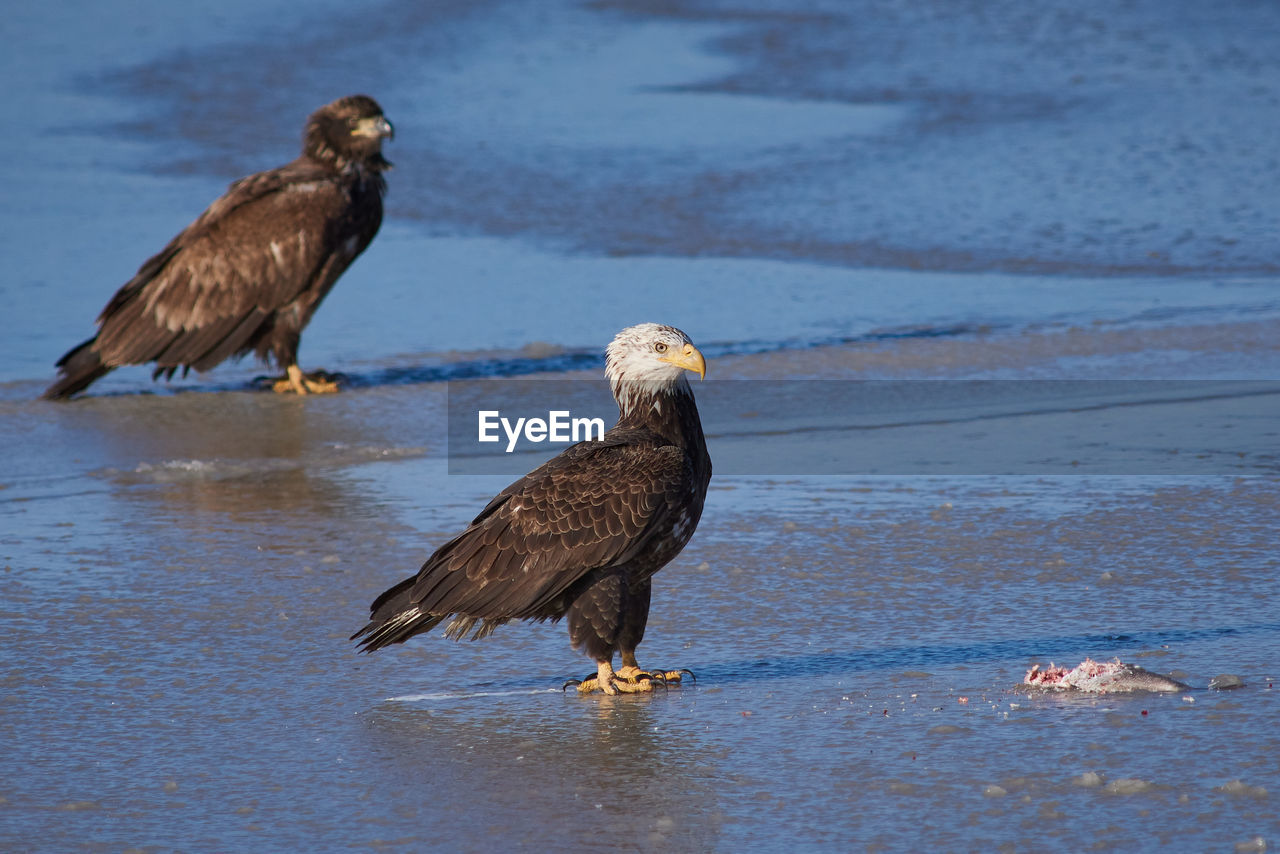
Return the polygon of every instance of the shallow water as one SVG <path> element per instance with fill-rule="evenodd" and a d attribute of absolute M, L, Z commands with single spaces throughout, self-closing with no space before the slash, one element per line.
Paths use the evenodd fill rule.
<path fill-rule="evenodd" d="M 7 850 L 585 849 L 590 850 L 1259 850 L 1280 838 L 1277 714 L 1276 403 L 1280 398 L 1277 127 L 1276 10 L 1257 6 L 1075 5 L 810 4 L 743 3 L 348 4 L 296 22 L 285 4 L 221 4 L 215 15 L 155 3 L 124 16 L 94 4 L 45 4 L 11 15 L 0 174 L 31 203 L 0 210 L 0 285 L 0 743 L 0 846 Z M 684 327 L 710 356 L 712 380 L 699 387 L 717 472 L 697 536 L 658 579 L 642 664 L 693 669 L 698 680 L 644 697 L 580 698 L 558 688 L 591 669 L 556 625 L 510 625 L 480 644 L 428 637 L 364 658 L 348 642 L 371 601 L 468 520 L 510 477 L 451 474 L 448 406 L 496 377 L 598 381 L 601 347 L 617 328 L 645 319 Z M 283 399 L 253 391 L 251 363 L 154 386 L 143 368 L 120 370 L 67 406 L 35 401 L 61 352 L 85 336 L 112 290 L 235 177 L 291 158 L 307 111 L 353 89 L 376 94 L 396 124 L 388 222 L 306 331 L 303 365 L 342 371 L 350 389 L 336 398 Z M 1187 682 L 1185 694 L 1123 696 L 1029 695 L 1012 690 L 1031 663 L 1075 665 L 1084 657 L 1121 659 Z M 849 411 L 823 390 L 871 380 L 893 390 Z M 792 393 L 790 406 L 746 404 L 745 386 Z M 1243 689 L 1208 688 L 1221 673 L 1241 676 Z M 1086 395 L 1060 393 L 1059 380 L 1087 380 Z M 855 447 L 861 467 L 836 466 Z"/>

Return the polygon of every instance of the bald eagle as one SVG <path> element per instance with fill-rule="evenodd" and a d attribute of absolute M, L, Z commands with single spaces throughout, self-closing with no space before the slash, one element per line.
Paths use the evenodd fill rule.
<path fill-rule="evenodd" d="M 434 552 L 415 575 L 390 588 L 372 603 L 370 622 L 354 635 L 366 652 L 404 641 L 449 619 L 444 633 L 453 639 L 485 637 L 509 619 L 558 620 L 567 616 L 571 644 L 596 660 L 597 674 L 577 684 L 579 692 L 630 693 L 652 690 L 654 681 L 680 681 L 680 671 L 646 672 L 638 666 L 634 652 L 643 638 L 649 610 L 652 576 L 683 549 L 699 521 L 712 471 L 696 404 L 684 371 L 705 375 L 705 359 L 681 330 L 649 322 L 622 330 L 607 347 L 605 372 L 620 410 L 618 423 L 599 440 L 576 444 L 500 492 L 465 529 Z M 613 671 L 613 654 L 621 653 L 621 669 Z"/>
<path fill-rule="evenodd" d="M 155 362 L 154 378 L 171 378 L 177 369 L 207 371 L 228 358 L 254 351 L 263 361 L 273 360 L 287 375 L 274 385 L 275 391 L 299 393 L 337 391 L 334 383 L 302 374 L 296 359 L 302 329 L 339 277 L 372 240 L 381 225 L 384 172 L 391 164 L 381 156 L 381 142 L 394 134 L 378 103 L 368 96 L 356 95 L 339 99 L 315 111 L 306 122 L 302 155 L 284 166 L 241 179 L 153 257 L 112 298 L 98 318 L 98 334 L 68 352 L 57 363 L 59 377 L 42 395 L 49 400 L 70 397 L 118 366 Z"/>

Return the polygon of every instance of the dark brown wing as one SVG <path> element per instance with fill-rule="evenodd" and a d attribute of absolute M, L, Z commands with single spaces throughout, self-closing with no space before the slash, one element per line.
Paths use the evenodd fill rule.
<path fill-rule="evenodd" d="M 373 215 L 353 216 L 350 188 L 332 172 L 301 159 L 279 169 L 242 179 L 158 254 L 147 261 L 102 311 L 95 348 L 107 366 L 155 361 L 160 366 L 186 365 L 205 371 L 229 356 L 251 349 L 276 312 L 296 301 L 306 290 L 319 287 L 326 291 L 350 262 L 368 245 L 381 221 L 380 200 Z"/>
<path fill-rule="evenodd" d="M 649 538 L 668 528 L 664 521 L 691 491 L 692 470 L 682 449 L 649 441 L 638 443 L 607 435 L 603 441 L 575 445 L 501 492 L 463 533 L 443 545 L 427 561 L 416 576 L 384 593 L 373 605 L 371 623 L 356 636 L 370 634 L 365 647 L 375 649 L 429 629 L 451 614 L 500 622 L 510 618 L 547 617 L 546 607 L 578 580 L 597 568 L 624 563 L 648 544 Z"/>

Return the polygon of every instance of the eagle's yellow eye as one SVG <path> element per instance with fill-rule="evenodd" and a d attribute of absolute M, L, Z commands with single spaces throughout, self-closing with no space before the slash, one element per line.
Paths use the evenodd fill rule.
<path fill-rule="evenodd" d="M 664 353 L 668 350 L 668 345 L 664 342 L 658 341 L 660 342 L 655 342 L 654 347 L 655 351 L 659 353 Z"/>

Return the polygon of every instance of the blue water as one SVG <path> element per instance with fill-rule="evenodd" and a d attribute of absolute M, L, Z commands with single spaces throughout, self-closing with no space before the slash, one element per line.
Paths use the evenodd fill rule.
<path fill-rule="evenodd" d="M 708 343 L 776 345 L 853 339 L 887 331 L 931 334 L 1096 323 L 1224 321 L 1275 316 L 1280 309 L 1275 249 L 1277 165 L 1250 155 L 1272 138 L 1277 110 L 1254 109 L 1274 89 L 1258 74 L 1239 101 L 1205 99 L 1253 66 L 1215 54 L 1193 69 L 1172 61 L 1200 38 L 1254 56 L 1232 16 L 1192 31 L 1167 22 L 1164 47 L 1141 38 L 1124 44 L 1147 68 L 1107 53 L 1128 12 L 1099 24 L 1098 62 L 1112 62 L 1109 81 L 1076 80 L 1059 92 L 1048 55 L 1025 46 L 1023 75 L 977 80 L 973 91 L 938 91 L 940 71 L 906 46 L 927 42 L 928 26 L 901 32 L 904 47 L 893 63 L 873 51 L 801 63 L 793 43 L 861 33 L 856 16 L 726 19 L 543 5 L 537 14 L 512 3 L 490 13 L 459 7 L 370 12 L 377 25 L 352 31 L 317 15 L 297 24 L 284 6 L 200 16 L 158 8 L 122 17 L 92 5 L 57 4 L 25 11 L 11 23 L 23 48 L 7 58 L 6 78 L 25 82 L 6 94 L 5 181 L 31 203 L 13 210 L 0 239 L 8 271 L 0 289 L 6 351 L 0 381 L 46 378 L 51 360 L 90 332 L 93 315 L 137 266 L 236 177 L 292 158 L 302 117 L 337 91 L 374 90 L 398 125 L 387 227 L 316 318 L 303 354 L 309 363 L 341 368 L 427 353 L 513 349 L 535 342 L 597 350 L 614 330 L 643 318 L 662 318 Z M 1179 204 L 1150 205 L 1172 188 L 1129 164 L 1133 156 L 1167 163 L 1167 178 L 1186 190 Z M 1140 103 L 1148 133 L 1135 141 L 1131 123 L 1111 111 Z M 957 68 L 967 77 L 982 68 L 989 32 Z M 913 90 L 877 89 L 870 81 L 892 72 L 916 81 Z M 754 65 L 772 61 L 789 76 L 751 84 Z M 1144 101 L 1143 88 L 1186 81 L 1197 86 Z M 994 136 L 1020 153 L 965 154 Z M 1050 43 L 1051 20 L 1019 10 Z M 1038 92 L 1044 104 L 1024 116 L 1024 89 Z M 1221 174 L 1249 164 L 1249 182 L 1233 183 Z M 1207 150 L 1215 153 L 1214 166 L 1188 175 Z M 967 156 L 963 169 L 935 162 Z M 780 44 L 752 39 L 778 31 Z"/>
<path fill-rule="evenodd" d="M 678 324 L 709 354 L 713 378 L 1251 380 L 1265 397 L 1280 374 L 1280 162 L 1271 154 L 1280 131 L 1280 10 L 1261 4 L 984 4 L 744 3 L 417 3 L 227 4 L 36 4 L 7 11 L 0 170 L 11 203 L 0 209 L 0 516 L 0 846 L 8 850 L 485 850 L 561 846 L 574 850 L 1260 850 L 1276 841 L 1277 494 L 1272 453 L 1237 453 L 1275 434 L 1266 405 L 1209 418 L 1193 407 L 1123 410 L 1149 426 L 1102 445 L 1086 420 L 1063 449 L 1087 474 L 942 476 L 816 475 L 826 450 L 783 412 L 720 410 L 711 454 L 737 434 L 759 449 L 781 435 L 806 465 L 768 476 L 717 475 L 697 536 L 660 578 L 642 661 L 694 669 L 699 681 L 651 697 L 579 698 L 557 688 L 591 669 L 557 626 L 512 625 L 476 645 L 428 637 L 366 659 L 347 642 L 375 594 L 410 572 L 508 480 L 448 473 L 445 383 L 539 372 L 590 380 L 614 331 L 645 319 Z M 375 95 L 396 125 L 387 220 L 371 248 L 343 278 L 303 337 L 302 365 L 345 373 L 350 389 L 334 398 L 282 399 L 251 390 L 260 367 L 245 362 L 158 386 L 143 367 L 118 370 L 68 406 L 36 401 L 61 353 L 87 336 L 111 292 L 235 178 L 292 159 L 306 113 L 353 90 Z M 1116 656 L 1189 683 L 1184 695 L 1034 697 L 1011 691 L 1031 663 L 1074 663 Z M 899 404 L 858 415 L 850 440 L 933 463 L 1001 433 Z M 999 425 L 1039 439 L 1082 415 L 1043 406 Z M 1115 476 L 1115 470 L 1158 471 L 1176 454 L 1221 465 L 1208 475 Z M 965 404 L 995 420 L 1007 403 L 994 393 Z M 824 412 L 820 384 L 806 383 L 801 412 Z M 1243 678 L 1236 692 L 1207 688 L 1220 672 Z"/>

